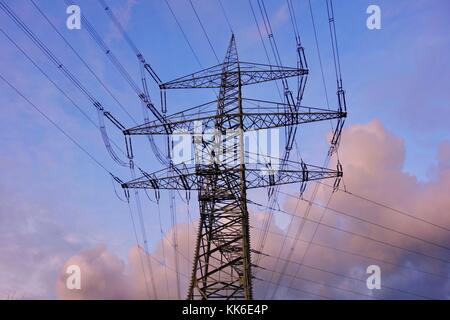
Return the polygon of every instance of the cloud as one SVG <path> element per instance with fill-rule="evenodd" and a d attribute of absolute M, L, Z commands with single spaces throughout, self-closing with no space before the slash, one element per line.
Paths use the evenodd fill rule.
<path fill-rule="evenodd" d="M 141 246 L 132 246 L 129 250 L 127 261 L 125 262 L 108 250 L 106 246 L 102 245 L 83 251 L 67 260 L 59 273 L 56 285 L 59 298 L 68 299 L 174 299 L 178 297 L 176 265 L 172 239 L 174 229 L 173 227 L 155 247 L 154 251 L 146 255 Z M 177 226 L 179 261 L 179 287 L 180 297 L 184 298 L 187 292 L 187 288 L 191 266 L 189 256 L 194 247 L 193 225 L 181 224 Z M 66 272 L 69 265 L 76 265 L 80 267 L 81 275 L 81 290 L 71 290 L 67 288 L 66 283 L 68 276 Z"/>
<path fill-rule="evenodd" d="M 313 240 L 312 235 L 317 224 L 307 221 L 298 242 L 293 242 L 301 220 L 293 217 L 290 230 L 283 230 L 273 220 L 263 252 L 267 255 L 258 260 L 253 257 L 258 266 L 254 268 L 254 274 L 259 280 L 254 280 L 254 298 L 270 298 L 274 292 L 274 298 L 301 299 L 324 297 L 340 299 L 353 298 L 409 298 L 428 297 L 445 299 L 449 297 L 449 269 L 446 263 L 326 227 L 330 225 L 393 244 L 399 247 L 450 260 L 449 251 L 419 240 L 334 213 L 327 210 Z M 449 163 L 450 142 L 443 142 L 438 153 L 439 165 L 437 169 L 438 178 L 425 184 L 402 171 L 405 154 L 404 142 L 385 129 L 377 119 L 366 124 L 354 125 L 344 130 L 340 154 L 341 161 L 344 165 L 345 185 L 351 191 L 405 210 L 418 217 L 446 227 L 450 227 L 448 191 L 450 187 L 450 168 L 441 164 Z M 140 257 L 145 256 L 139 247 L 131 247 L 127 262 L 122 262 L 103 246 L 80 253 L 68 260 L 66 264 L 79 264 L 85 277 L 86 286 L 79 292 L 75 293 L 65 289 L 66 274 L 61 273 L 58 279 L 58 294 L 60 298 L 78 298 L 97 299 L 104 298 L 143 299 L 147 298 L 144 275 Z M 449 232 L 361 200 L 338 191 L 333 196 L 329 206 L 344 212 L 431 242 L 446 245 L 450 243 Z M 175 264 L 172 243 L 173 228 L 156 246 L 151 255 L 155 286 L 160 294 L 159 298 L 177 298 Z M 185 297 L 191 269 L 189 255 L 193 252 L 195 229 L 192 225 L 178 225 L 178 239 L 180 256 L 180 286 L 181 298 Z M 382 273 L 382 290 L 374 292 L 367 289 L 365 282 L 367 265 L 380 265 Z M 253 211 L 251 215 L 252 245 L 257 243 L 265 213 Z M 296 199 L 287 199 L 283 206 L 285 210 L 302 216 L 306 209 L 306 202 Z M 319 203 L 326 203 L 331 190 L 322 186 L 315 201 Z M 313 206 L 308 219 L 318 220 L 323 213 L 322 209 Z M 163 261 L 163 244 L 169 270 L 154 260 Z M 283 269 L 284 262 L 290 253 L 291 262 Z M 443 275 L 437 277 L 413 269 Z M 305 256 L 307 245 L 312 239 L 312 243 Z M 342 249 L 357 254 L 351 256 Z M 282 284 L 275 292 L 275 284 Z M 275 260 L 280 253 L 281 259 Z M 280 278 L 280 272 L 286 275 Z M 150 298 L 154 296 L 150 289 Z"/>
<path fill-rule="evenodd" d="M 95 248 L 83 251 L 69 259 L 64 266 L 58 278 L 57 289 L 58 295 L 63 298 L 80 299 L 117 299 L 125 297 L 130 294 L 130 284 L 125 273 L 125 265 L 118 257 L 107 251 L 105 246 L 97 246 Z M 76 265 L 80 267 L 81 271 L 81 290 L 66 290 L 66 280 L 67 276 L 65 272 L 70 265 Z"/>
<path fill-rule="evenodd" d="M 448 228 L 450 224 L 448 213 L 450 209 L 450 201 L 446 195 L 450 185 L 450 169 L 440 165 L 436 172 L 438 179 L 425 183 L 419 183 L 415 177 L 403 172 L 405 149 L 403 140 L 386 130 L 378 119 L 365 124 L 354 125 L 344 130 L 340 152 L 340 159 L 344 167 L 344 183 L 350 191 L 401 209 L 417 217 Z M 342 192 L 337 192 L 333 196 L 329 206 L 343 212 L 412 236 L 410 237 L 341 215 L 329 210 L 325 213 L 320 207 L 311 211 L 310 219 L 319 219 L 323 213 L 323 223 L 351 231 L 404 248 L 450 261 L 449 250 L 430 244 L 430 242 L 450 248 L 450 235 L 448 231 L 369 203 Z M 448 263 L 381 244 L 364 238 L 351 235 L 320 225 L 314 241 L 339 248 L 385 260 L 398 265 L 439 274 L 445 278 L 434 277 L 389 264 L 381 265 L 384 283 L 388 286 L 401 289 L 425 296 L 437 298 L 448 298 L 449 281 L 445 277 L 449 276 Z M 308 252 L 305 262 L 347 275 L 355 272 L 364 279 L 366 266 L 370 264 L 380 264 L 378 260 L 359 259 L 337 252 L 329 252 L 325 259 L 322 248 L 315 248 Z M 387 289 L 378 293 L 378 297 L 414 297 Z M 322 187 L 316 202 L 325 204 L 330 194 L 330 189 Z M 439 159 L 447 159 L 448 142 L 443 142 L 439 154 Z M 290 211 L 294 211 L 297 199 L 289 199 L 284 206 Z M 308 224 L 303 235 L 307 239 L 311 239 L 310 234 L 314 224 Z M 363 283 L 353 285 L 361 292 L 370 294 Z M 296 212 L 300 217 L 305 211 L 304 203 Z M 340 292 L 332 297 L 342 297 L 344 293 Z M 424 239 L 427 243 L 416 238 Z"/>

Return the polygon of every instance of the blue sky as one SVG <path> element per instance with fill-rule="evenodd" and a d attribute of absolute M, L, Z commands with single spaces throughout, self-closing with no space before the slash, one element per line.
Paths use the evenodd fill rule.
<path fill-rule="evenodd" d="M 336 23 L 349 116 L 345 126 L 368 122 L 377 117 L 386 129 L 405 141 L 405 158 L 402 170 L 423 182 L 435 179 L 429 169 L 435 164 L 438 146 L 450 137 L 448 126 L 450 93 L 449 88 L 450 65 L 447 60 L 450 44 L 448 14 L 450 5 L 446 0 L 392 1 L 335 0 Z M 0 163 L 2 171 L 3 212 L 23 212 L 24 218 L 31 210 L 40 214 L 20 221 L 2 214 L 2 224 L 12 223 L 11 239 L 20 236 L 19 247 L 52 248 L 47 255 L 41 252 L 43 262 L 54 253 L 56 266 L 79 250 L 103 242 L 119 256 L 125 257 L 134 240 L 126 205 L 116 198 L 110 177 L 98 167 L 2 82 L 0 86 L 0 122 L 2 127 Z M 200 68 L 163 0 L 149 1 L 108 1 L 126 27 L 127 32 L 161 78 L 165 81 L 196 71 Z M 119 167 L 108 157 L 99 133 L 81 115 L 4 36 L 0 34 L 0 72 L 114 173 L 124 180 L 130 179 L 127 170 Z M 142 123 L 141 107 L 137 97 L 84 30 L 68 30 L 65 26 L 66 17 L 64 1 L 36 1 L 37 4 L 103 80 L 132 115 Z M 77 77 L 90 89 L 103 105 L 127 126 L 134 124 L 92 77 L 29 1 L 5 1 Z M 223 1 L 235 34 L 241 60 L 266 63 L 265 57 L 248 3 L 244 1 Z M 310 70 L 304 102 L 307 106 L 326 107 L 307 0 L 293 0 Z M 137 82 L 140 76 L 136 58 L 96 1 L 79 1 L 82 12 L 92 23 Z M 0 25 L 95 121 L 96 113 L 91 105 L 1 11 Z M 278 1 L 266 1 L 276 39 L 284 65 L 295 66 L 295 44 L 286 3 Z M 196 7 L 219 58 L 223 58 L 230 37 L 230 33 L 217 1 L 194 0 Z M 187 1 L 172 0 L 171 4 L 185 32 L 204 67 L 216 64 L 215 58 Z M 336 106 L 334 78 L 324 1 L 312 1 L 331 106 Z M 300 130 L 300 145 L 308 162 L 320 164 L 325 156 L 327 125 Z M 213 99 L 213 92 L 200 90 L 192 93 L 169 93 L 169 113 Z M 151 172 L 160 168 L 144 140 L 136 139 L 136 163 Z M 28 295 L 54 296 L 39 281 L 30 279 L 38 288 L 32 290 L 11 275 L 5 286 Z M 368 30 L 366 26 L 366 9 L 372 3 L 381 7 L 382 30 Z M 156 222 L 156 205 L 146 202 L 145 209 L 150 212 L 147 223 L 151 245 L 160 238 L 159 227 Z M 273 87 L 269 90 L 247 89 L 248 96 L 278 99 Z M 171 225 L 166 196 L 162 197 L 163 228 L 167 229 Z M 179 205 L 179 221 L 186 221 L 185 207 L 177 197 Z M 152 99 L 159 105 L 159 92 L 151 86 Z M 122 143 L 121 135 L 110 126 L 114 139 Z M 11 248 L 6 259 L 20 259 Z M 11 270 L 13 264 L 5 263 L 2 272 Z M 40 227 L 49 232 L 39 233 Z M 191 206 L 195 212 L 196 200 Z M 21 268 L 18 274 L 28 272 Z"/>

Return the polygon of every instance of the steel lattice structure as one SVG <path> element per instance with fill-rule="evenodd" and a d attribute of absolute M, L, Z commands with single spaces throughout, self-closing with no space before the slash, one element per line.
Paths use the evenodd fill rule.
<path fill-rule="evenodd" d="M 195 157 L 195 165 L 175 164 L 171 163 L 168 168 L 152 173 L 143 172 L 143 176 L 134 180 L 123 184 L 122 188 L 197 190 L 200 210 L 200 219 L 188 299 L 252 299 L 252 265 L 250 251 L 249 215 L 247 205 L 247 190 L 285 184 L 300 183 L 304 184 L 308 181 L 329 178 L 335 178 L 337 182 L 342 175 L 340 166 L 335 170 L 294 162 L 285 163 L 280 170 L 267 170 L 267 166 L 260 164 L 245 164 L 244 131 L 283 127 L 333 119 L 340 121 L 347 116 L 345 110 L 330 111 L 324 109 L 300 107 L 287 98 L 287 103 L 247 99 L 242 96 L 242 86 L 295 77 L 302 77 L 308 75 L 308 70 L 304 68 L 291 68 L 243 62 L 239 61 L 234 35 L 232 35 L 223 63 L 160 85 L 163 98 L 167 89 L 220 88 L 218 99 L 208 104 L 217 106 L 215 110 L 203 111 L 192 109 L 166 116 L 163 121 L 151 121 L 123 131 L 128 138 L 132 135 L 153 135 L 170 134 L 180 131 L 194 135 Z M 213 129 L 216 134 L 207 138 L 203 133 Z M 254 102 L 263 105 L 262 109 L 249 106 Z M 339 135 L 342 125 L 338 125 L 334 135 Z M 202 124 L 200 136 L 198 134 L 198 121 Z"/>

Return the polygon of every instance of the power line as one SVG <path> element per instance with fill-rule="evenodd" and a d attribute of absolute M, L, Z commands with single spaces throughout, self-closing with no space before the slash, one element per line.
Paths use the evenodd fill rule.
<path fill-rule="evenodd" d="M 327 167 L 333 152 L 336 151 L 338 164 L 338 169 L 340 165 L 338 149 L 341 131 L 344 123 L 341 119 L 339 119 L 335 130 L 330 119 L 331 128 L 334 133 L 328 153 L 323 166 Z M 339 106 L 339 110 L 346 110 L 345 97 L 342 87 L 342 79 L 339 80 L 337 90 Z M 331 37 L 335 39 L 334 43 L 332 40 L 333 54 L 338 50 L 334 47 L 337 46 L 336 33 L 334 21 L 334 13 L 332 13 L 332 20 L 330 17 L 330 13 L 328 12 Z M 290 250 L 288 256 L 290 258 L 295 248 L 298 239 L 303 231 L 304 225 L 306 220 L 302 220 L 301 225 L 296 234 L 296 240 Z M 310 0 L 309 1 L 310 12 L 315 33 L 315 37 L 320 61 L 321 62 L 319 46 L 318 45 L 317 37 L 311 3 Z M 326 212 L 326 207 L 322 213 L 319 223 L 315 227 L 312 239 L 314 239 L 318 226 Z M 312 200 L 314 200 L 317 194 L 319 188 L 319 184 L 316 184 L 313 191 Z M 311 203 L 309 203 L 304 216 L 308 218 L 311 208 Z M 322 78 L 325 91 L 326 89 L 322 67 Z M 329 198 L 327 204 L 332 200 L 333 192 Z M 284 263 L 283 268 L 283 272 L 287 267 L 287 263 Z M 295 211 L 296 211 L 300 201 L 297 201 Z M 285 239 L 284 237 L 282 249 L 284 247 Z M 308 252 L 309 244 L 307 246 L 306 253 Z M 335 55 L 333 55 L 335 59 L 335 67 L 336 65 L 336 60 Z M 282 274 L 278 281 L 282 280 Z M 272 296 L 277 292 L 275 290 L 272 295 Z M 331 29 L 331 24 L 333 24 L 333 29 Z M 328 98 L 327 103 L 328 105 Z"/>
<path fill-rule="evenodd" d="M 180 23 L 171 6 L 169 0 L 165 0 L 165 2 L 167 5 L 171 14 L 175 21 L 183 36 L 183 37 L 191 51 L 198 64 L 201 68 L 203 68 L 202 64 L 191 44 L 185 32 Z"/>
<path fill-rule="evenodd" d="M 162 239 L 164 238 L 164 234 L 162 226 L 161 212 L 160 207 L 159 200 L 157 204 L 158 210 L 158 219 L 160 231 L 161 240 Z M 162 249 L 163 259 L 165 266 L 167 263 L 165 245 L 164 241 L 162 241 L 161 245 Z M 166 286 L 166 290 L 168 295 L 169 295 L 169 287 L 167 274 L 167 270 L 165 268 L 165 274 L 164 272 Z"/>
<path fill-rule="evenodd" d="M 127 70 L 114 54 L 86 17 L 82 14 L 81 19 L 83 24 L 90 36 L 93 40 L 98 46 L 106 55 L 115 68 L 128 84 L 135 92 L 141 101 L 152 113 L 156 117 L 158 121 L 164 125 L 166 124 L 164 117 L 156 108 L 150 99 L 150 97 L 146 95 L 146 93 L 141 90 L 137 84 L 133 79 L 130 74 Z M 68 5 L 72 4 L 67 0 L 63 0 Z M 153 150 L 156 152 L 157 150 Z"/>
<path fill-rule="evenodd" d="M 400 210 L 386 204 L 370 199 L 367 197 L 351 192 L 346 189 L 344 189 L 338 188 L 337 191 L 344 193 L 357 198 L 368 202 L 381 207 L 392 211 L 398 214 L 406 216 L 410 218 L 430 225 L 435 227 L 446 231 L 450 231 L 450 229 L 427 220 L 416 216 L 403 210 Z M 333 187 L 325 183 L 319 181 L 316 183 L 319 183 L 327 187 L 331 188 Z"/>
<path fill-rule="evenodd" d="M 337 214 L 341 215 L 360 221 L 364 222 L 395 233 L 423 242 L 427 244 L 435 246 L 446 250 L 450 250 L 450 247 L 425 239 L 416 236 L 393 228 L 388 226 L 383 225 L 369 220 L 344 212 L 344 211 L 329 207 L 329 205 L 323 205 L 319 203 L 304 199 L 300 199 L 306 203 L 310 203 L 313 205 L 333 212 Z M 293 198 L 298 199 L 296 196 L 283 192 L 279 192 L 285 195 Z"/>
<path fill-rule="evenodd" d="M 294 243 L 291 247 L 288 254 L 288 259 L 289 261 L 291 257 L 294 252 L 297 242 L 303 232 L 306 221 L 309 219 L 308 217 L 312 206 L 310 205 L 309 204 L 304 215 L 304 219 L 301 220 L 301 223 L 295 235 L 295 239 Z M 313 191 L 312 198 L 313 200 L 316 196 L 318 192 L 318 184 L 316 184 L 314 189 Z M 284 248 L 284 246 L 286 242 L 286 236 L 283 240 L 282 249 L 280 252 L 279 256 L 281 257 L 281 252 Z M 287 267 L 287 263 L 285 262 L 282 267 L 283 272 L 285 271 Z M 324 167 L 328 166 L 329 157 L 327 156 Z M 296 212 L 300 201 L 300 197 L 294 210 Z M 276 294 L 277 290 L 275 289 L 272 294 L 272 297 Z M 279 283 L 281 281 L 283 276 L 281 275 L 278 280 Z M 290 230 L 291 224 L 290 224 L 288 229 L 288 233 Z M 276 266 L 278 265 L 278 261 L 277 260 Z M 266 294 L 269 294 L 268 290 Z M 291 221 L 291 223 L 293 218 L 292 216 Z"/>
<path fill-rule="evenodd" d="M 137 123 L 134 118 L 128 111 L 125 107 L 115 96 L 112 92 L 100 78 L 87 63 L 80 55 L 77 51 L 64 36 L 54 24 L 36 3 L 34 0 L 30 0 L 33 5 L 43 17 L 49 24 L 52 28 L 72 51 L 87 69 L 107 92 L 111 97 L 120 107 L 128 116 L 136 125 Z"/>
<path fill-rule="evenodd" d="M 191 6 L 199 23 L 204 34 L 214 55 L 216 59 L 218 64 L 220 63 L 219 59 L 212 44 L 210 39 L 202 22 L 198 14 L 192 1 L 193 0 L 189 0 Z"/>
<path fill-rule="evenodd" d="M 169 192 L 169 205 L 170 209 L 173 228 L 172 237 L 173 246 L 174 250 L 175 262 L 175 268 L 178 272 L 179 268 L 179 264 L 178 245 L 178 234 L 177 215 L 175 201 L 175 195 L 173 190 L 172 190 L 170 191 Z M 176 286 L 177 296 L 179 300 L 181 297 L 178 274 L 177 277 Z"/>
<path fill-rule="evenodd" d="M 314 270 L 329 274 L 331 274 L 340 278 L 344 278 L 350 280 L 357 281 L 364 284 L 364 288 L 366 285 L 366 280 L 344 274 L 339 273 L 334 271 L 332 271 L 308 264 L 301 262 L 291 261 L 287 262 L 297 265 L 301 268 L 301 267 L 305 267 Z M 383 288 L 385 288 L 394 291 L 400 292 L 404 294 L 411 295 L 421 298 L 428 299 L 434 299 L 434 298 L 406 290 L 401 289 L 389 286 L 383 283 Z M 262 253 L 262 255 L 275 259 L 275 257 L 266 253 Z M 286 276 L 293 278 L 298 278 L 297 274 L 293 275 L 286 274 Z M 275 271 L 273 272 L 280 273 Z M 361 294 L 363 293 L 358 293 Z"/>
<path fill-rule="evenodd" d="M 105 0 L 98 0 L 99 3 L 110 18 L 125 40 L 128 45 L 132 50 L 136 56 L 140 64 L 142 71 L 146 71 L 150 74 L 152 78 L 158 85 L 162 84 L 162 81 L 154 70 L 146 60 L 131 38 L 126 31 L 124 27 L 114 14 L 111 9 L 107 4 Z M 148 94 L 144 88 L 144 93 L 148 95 Z M 142 85 L 146 86 L 146 82 Z"/>
<path fill-rule="evenodd" d="M 259 23 L 252 4 L 251 0 L 248 0 L 251 10 L 259 35 L 260 41 L 262 44 L 267 60 L 269 65 L 272 65 L 270 57 L 268 53 L 266 45 L 264 41 Z M 278 82 L 275 82 L 276 87 L 280 98 L 280 101 L 283 101 L 283 98 L 280 89 L 278 85 Z"/>
<path fill-rule="evenodd" d="M 341 110 L 343 105 L 346 111 L 344 92 L 342 86 L 342 80 L 340 70 L 340 65 L 337 44 L 337 39 L 333 12 L 331 9 L 331 16 L 328 7 L 328 0 L 327 1 L 327 10 L 329 21 L 331 39 L 336 41 L 332 42 L 332 48 L 335 67 L 336 69 L 336 56 L 337 54 L 339 73 L 339 81 L 337 78 L 337 91 L 339 106 L 339 110 Z M 329 161 L 333 151 L 336 151 L 338 166 L 339 168 L 340 164 L 338 149 L 339 145 L 339 137 L 344 123 L 339 119 L 335 130 L 330 119 L 331 130 L 334 132 L 326 162 Z M 334 189 L 329 197 L 325 206 L 324 206 L 318 223 L 314 225 L 314 229 L 313 234 L 307 245 L 306 249 L 301 259 L 300 264 L 296 272 L 297 275 L 300 270 L 301 265 L 309 250 L 311 242 L 314 240 L 319 226 L 328 209 L 334 193 Z M 314 28 L 315 29 L 314 21 L 311 4 L 311 1 L 309 0 L 309 6 Z M 317 33 L 315 32 L 316 43 L 320 61 L 320 53 L 317 38 Z M 311 208 L 310 202 L 307 211 L 308 215 Z M 324 89 L 326 90 L 325 82 L 323 78 Z M 321 68 L 322 76 L 323 77 L 323 68 Z M 316 194 L 314 194 L 312 200 L 314 200 Z M 331 4 L 332 9 L 332 0 L 330 0 Z M 332 24 L 334 28 L 330 28 Z M 294 248 L 297 243 L 295 241 Z M 318 187 L 314 190 L 317 191 Z M 322 66 L 321 60 L 320 62 Z"/>
<path fill-rule="evenodd" d="M 344 291 L 350 293 L 354 295 L 364 296 L 373 299 L 374 297 L 368 294 L 363 293 L 346 288 L 344 288 L 324 283 L 319 281 L 304 277 L 286 273 L 284 275 L 291 278 L 292 279 L 296 279 L 300 280 L 305 281 L 319 285 L 323 287 L 331 288 L 331 289 Z M 274 270 L 269 270 L 265 268 L 261 267 L 258 268 L 268 271 L 272 272 L 270 273 L 282 274 L 281 272 Z M 274 258 L 276 257 L 270 256 Z"/>
<path fill-rule="evenodd" d="M 315 246 L 321 248 L 361 258 L 368 260 L 384 263 L 389 265 L 407 270 L 416 272 L 439 278 L 448 280 L 450 277 L 448 276 L 427 271 L 411 267 L 407 265 L 403 265 L 386 260 L 379 258 L 358 253 L 343 249 L 342 249 L 316 242 L 313 239 L 310 243 Z M 289 239 L 295 239 L 294 237 L 287 234 L 273 231 L 269 231 L 270 234 L 276 235 L 284 237 L 285 235 Z M 304 243 L 308 243 L 310 242 L 302 239 L 297 240 Z M 258 230 L 262 230 L 261 228 L 254 226 L 250 227 Z M 253 251 L 253 253 L 260 255 L 265 255 L 262 253 Z M 287 260 L 285 259 L 280 257 L 280 259 Z"/>
<path fill-rule="evenodd" d="M 0 1 L 0 7 L 19 29 L 23 31 L 26 35 L 41 51 L 63 74 L 92 104 L 96 110 L 98 115 L 99 126 L 105 146 L 113 160 L 122 166 L 129 166 L 126 162 L 120 159 L 112 147 L 110 141 L 104 122 L 104 117 L 106 117 L 117 127 L 123 129 L 121 124 L 117 120 L 110 112 L 106 111 L 102 105 L 82 83 L 54 54 L 30 29 L 17 15 L 11 8 L 2 1 Z"/>
<path fill-rule="evenodd" d="M 51 82 L 54 87 L 67 99 L 71 102 L 71 103 L 88 121 L 91 124 L 97 129 L 101 130 L 102 132 L 102 128 L 93 121 L 86 112 L 84 112 L 82 108 L 49 76 L 31 57 L 22 47 L 7 34 L 4 30 L 0 28 L 0 32 L 24 55 L 33 65 L 37 69 L 44 75 L 47 80 Z M 113 144 L 122 154 L 126 155 L 120 147 L 114 140 L 110 140 Z"/>
<path fill-rule="evenodd" d="M 226 11 L 221 0 L 218 0 L 220 7 L 227 24 L 229 28 L 231 33 L 234 34 L 233 29 L 226 13 Z"/>
<path fill-rule="evenodd" d="M 137 233 L 136 225 L 134 219 L 133 212 L 129 201 L 127 201 L 127 205 L 129 210 L 129 213 L 132 224 L 133 231 L 135 238 L 136 243 L 138 247 L 138 253 L 145 282 L 147 296 L 150 300 L 150 290 L 148 284 L 147 274 L 145 268 L 142 256 L 140 249 L 139 240 Z"/>
<path fill-rule="evenodd" d="M 315 21 L 312 8 L 311 1 L 312 0 L 308 0 L 309 4 L 309 8 L 311 20 L 312 21 L 313 31 L 315 42 L 318 57 L 322 80 L 323 87 L 325 92 L 325 96 L 327 107 L 330 108 L 330 106 L 327 87 L 324 74 L 324 70 L 321 56 L 316 27 Z"/>
<path fill-rule="evenodd" d="M 292 25 L 296 41 L 297 46 L 301 46 L 301 42 L 299 30 L 294 8 L 293 3 L 292 5 L 292 0 L 286 0 L 288 6 L 290 18 Z"/>
<path fill-rule="evenodd" d="M 101 129 L 95 122 L 80 106 L 80 105 L 75 102 L 74 99 L 69 96 L 68 93 L 63 90 L 37 63 L 18 43 L 1 28 L 0 27 L 0 32 L 21 52 L 46 79 L 79 111 L 94 128 Z M 125 151 L 121 148 L 115 140 L 111 139 L 112 144 L 125 156 L 127 155 Z M 141 170 L 136 164 L 133 164 Z"/>
<path fill-rule="evenodd" d="M 156 262 L 161 265 L 165 265 L 166 264 L 162 261 L 158 259 L 151 254 L 150 253 L 146 253 L 150 258 Z M 189 276 L 187 274 L 180 272 L 178 274 L 183 277 L 185 278 L 189 278 Z M 176 273 L 177 271 L 173 268 L 168 265 L 166 265 L 167 268 L 173 272 Z"/>
<path fill-rule="evenodd" d="M 268 37 L 269 41 L 275 61 L 275 64 L 280 68 L 282 64 L 281 59 L 273 32 L 268 14 L 263 0 L 257 0 L 258 5 L 263 21 L 266 33 Z M 284 168 L 286 162 L 289 158 L 291 149 L 296 136 L 297 128 L 296 126 L 286 128 L 286 138 L 285 153 L 281 163 L 281 168 Z M 265 229 L 258 239 L 258 247 L 260 251 L 264 248 L 267 237 L 267 231 L 270 227 L 273 213 L 270 209 L 269 212 L 265 217 L 264 228 Z M 289 106 L 289 111 L 296 110 L 291 91 L 289 89 L 288 82 L 286 78 L 281 79 L 284 91 L 286 101 Z M 275 186 L 275 189 L 273 193 L 269 198 L 268 206 L 271 207 L 278 202 L 278 196 L 279 186 Z M 253 8 L 250 1 L 250 6 L 253 12 Z M 257 261 L 258 263 L 259 258 L 258 256 Z"/>
<path fill-rule="evenodd" d="M 319 293 L 313 293 L 313 292 L 298 288 L 288 285 L 280 285 L 280 287 L 282 287 L 293 290 L 299 292 L 305 293 L 312 296 L 321 298 L 326 300 L 333 299 L 331 298 Z M 264 282 L 268 284 L 275 284 L 275 283 L 271 281 L 266 279 L 262 279 L 257 277 L 254 277 L 255 280 L 258 280 Z"/>
<path fill-rule="evenodd" d="M 433 256 L 415 250 L 402 247 L 391 243 L 368 236 L 351 231 L 325 223 L 321 223 L 321 225 L 336 230 L 369 240 L 395 248 L 422 256 L 448 264 L 450 264 L 450 261 L 448 260 Z M 276 211 L 290 215 L 306 221 L 315 222 L 313 223 L 318 223 L 318 221 L 314 220 L 304 217 L 299 216 L 293 213 L 277 208 L 272 208 Z M 264 207 L 265 206 L 254 201 L 251 201 L 253 204 Z"/>
<path fill-rule="evenodd" d="M 326 0 L 327 11 L 329 23 L 329 28 L 332 46 L 334 64 L 335 68 L 337 85 L 338 89 L 342 89 L 342 77 L 338 46 L 336 30 L 335 25 L 334 16 L 333 1 L 331 0 Z"/>
<path fill-rule="evenodd" d="M 103 112 L 103 114 L 99 114 L 100 127 L 103 139 L 107 148 L 114 160 L 120 164 L 124 164 L 115 154 L 109 144 L 109 139 L 105 130 L 102 116 L 106 115 L 117 127 L 119 123 L 108 113 L 103 111 L 103 107 L 70 71 L 65 67 L 62 64 L 54 54 L 50 50 L 17 16 L 9 7 L 0 1 L 0 5 L 5 12 L 13 21 L 38 47 L 64 74 L 93 104 L 97 108 L 98 112 Z M 55 86 L 59 90 L 76 106 L 80 109 L 56 84 L 56 83 L 49 78 L 46 74 L 14 41 L 12 41 L 21 52 L 45 75 Z M 142 215 L 142 211 L 138 197 L 136 194 L 137 203 L 136 204 L 140 215 Z M 148 246 L 147 248 L 145 229 L 143 229 L 143 234 L 145 250 L 148 252 Z M 153 276 L 151 264 L 147 259 L 151 273 L 152 281 L 153 282 Z M 130 169 L 133 170 L 132 162 L 130 160 Z M 140 221 L 142 229 L 143 227 L 142 216 Z M 154 287 L 154 293 L 157 297 L 156 290 Z M 11 42 L 12 38 L 8 37 L 8 38 Z M 116 181 L 121 179 L 114 178 Z"/>
<path fill-rule="evenodd" d="M 111 176 L 117 177 L 108 169 L 78 142 L 60 126 L 55 122 L 43 111 L 39 108 L 32 102 L 18 89 L 1 74 L 0 73 L 0 77 L 7 85 L 40 114 L 68 139 L 74 144 L 90 158 L 97 165 L 103 170 Z"/>

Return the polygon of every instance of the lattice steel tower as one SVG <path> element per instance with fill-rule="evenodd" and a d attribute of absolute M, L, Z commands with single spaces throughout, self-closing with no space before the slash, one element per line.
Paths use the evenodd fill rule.
<path fill-rule="evenodd" d="M 342 169 L 333 170 L 310 165 L 300 162 L 292 162 L 288 161 L 276 170 L 270 170 L 270 163 L 246 163 L 247 152 L 244 146 L 244 132 L 248 131 L 298 125 L 304 123 L 333 119 L 340 121 L 346 116 L 345 109 L 340 108 L 336 111 L 313 108 L 305 108 L 294 102 L 291 95 L 286 91 L 286 102 L 274 102 L 244 98 L 242 94 L 242 86 L 295 77 L 303 77 L 309 72 L 302 63 L 297 67 L 293 68 L 244 62 L 239 61 L 234 35 L 232 35 L 223 63 L 160 85 L 163 98 L 167 89 L 214 88 L 220 89 L 215 109 L 205 111 L 205 106 L 191 109 L 164 117 L 164 121 L 151 121 L 139 126 L 124 130 L 125 136 L 138 135 L 164 135 L 182 132 L 192 135 L 195 152 L 195 161 L 193 165 L 171 163 L 169 167 L 151 174 L 143 172 L 142 177 L 123 184 L 123 188 L 131 188 L 197 190 L 200 210 L 200 218 L 191 279 L 187 299 L 252 299 L 252 268 L 250 244 L 249 217 L 247 206 L 247 189 L 258 188 L 328 178 L 338 178 L 342 176 Z M 250 106 L 255 102 L 263 106 L 260 110 Z M 205 134 L 212 130 L 214 134 Z"/>

